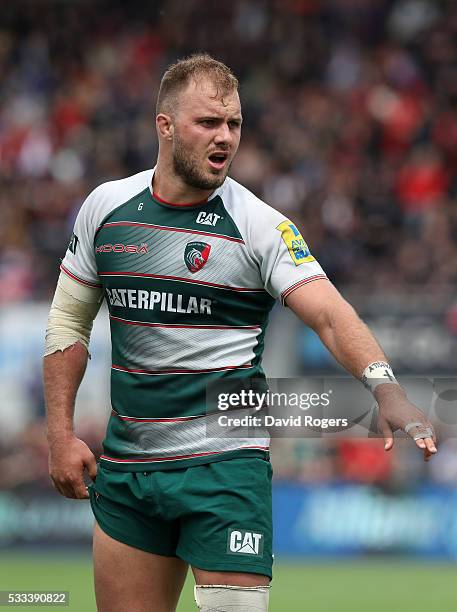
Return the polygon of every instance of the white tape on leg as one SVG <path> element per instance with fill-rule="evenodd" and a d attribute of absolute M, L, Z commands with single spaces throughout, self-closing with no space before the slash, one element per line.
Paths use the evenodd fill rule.
<path fill-rule="evenodd" d="M 194 590 L 195 600 L 200 611 L 203 612 L 268 612 L 270 586 L 247 587 L 223 585 L 195 585 Z"/>

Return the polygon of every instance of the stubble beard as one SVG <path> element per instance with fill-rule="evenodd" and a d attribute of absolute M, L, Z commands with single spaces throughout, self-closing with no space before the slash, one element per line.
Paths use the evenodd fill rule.
<path fill-rule="evenodd" d="M 193 152 L 187 149 L 180 138 L 175 135 L 173 154 L 173 165 L 175 173 L 183 180 L 185 184 L 191 187 L 203 190 L 212 190 L 220 187 L 223 183 L 230 169 L 231 164 L 229 164 L 224 172 L 210 176 L 198 168 L 198 161 Z"/>

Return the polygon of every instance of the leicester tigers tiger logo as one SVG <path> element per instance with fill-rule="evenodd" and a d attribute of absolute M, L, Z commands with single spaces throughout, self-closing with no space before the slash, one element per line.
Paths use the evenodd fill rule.
<path fill-rule="evenodd" d="M 203 242 L 191 242 L 186 245 L 184 255 L 184 260 L 187 267 L 192 274 L 200 270 L 206 263 L 208 259 L 211 248 L 211 245 Z"/>

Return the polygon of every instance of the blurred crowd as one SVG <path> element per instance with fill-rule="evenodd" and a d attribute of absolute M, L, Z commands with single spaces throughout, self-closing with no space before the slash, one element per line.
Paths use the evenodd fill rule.
<path fill-rule="evenodd" d="M 394 449 L 389 452 L 384 451 L 383 438 L 369 439 L 356 438 L 325 441 L 318 439 L 305 440 L 286 438 L 272 440 L 272 461 L 276 479 L 300 482 L 306 484 L 351 483 L 376 487 L 388 493 L 412 492 L 431 482 L 436 484 L 455 488 L 457 480 L 457 442 L 455 438 L 440 439 L 439 453 L 428 463 L 423 461 L 423 456 L 411 440 L 400 437 L 396 438 Z"/>
<path fill-rule="evenodd" d="M 224 4 L 201 1 L 161 0 L 151 3 L 81 0 L 73 2 L 21 0 L 4 6 L 0 20 L 0 196 L 1 200 L 0 253 L 1 302 L 49 299 L 77 210 L 90 189 L 104 181 L 125 176 L 154 165 L 157 147 L 154 123 L 154 104 L 160 77 L 167 65 L 178 57 L 203 49 L 226 61 L 239 76 L 245 121 L 240 150 L 231 174 L 295 220 L 331 278 L 338 284 L 356 284 L 367 290 L 389 291 L 416 284 L 422 287 L 452 285 L 457 279 L 457 4 L 451 0 L 237 0 Z"/>
<path fill-rule="evenodd" d="M 173 60 L 196 51 L 206 51 L 228 63 L 240 79 L 244 121 L 241 147 L 230 174 L 295 221 L 331 279 L 338 285 L 360 287 L 366 292 L 408 291 L 412 286 L 425 292 L 450 291 L 457 280 L 457 3 L 450 0 L 233 0 L 229 3 L 213 3 L 202 0 L 158 0 L 149 3 L 114 0 L 43 1 L 19 0 L 1 7 L 0 38 L 0 305 L 50 299 L 77 211 L 87 194 L 103 181 L 120 178 L 154 165 L 157 149 L 154 121 L 155 98 L 162 73 Z M 396 454 L 385 455 L 378 441 L 337 442 L 328 445 L 276 440 L 278 474 L 305 481 L 348 480 L 385 484 L 412 477 L 405 467 L 396 469 Z M 19 472 L 26 482 L 48 482 L 42 419 L 37 418 L 35 424 L 0 448 L 0 488 L 16 487 Z M 411 462 L 402 459 L 397 465 L 412 466 L 419 481 L 426 471 L 415 454 Z M 95 448 L 103 433 L 90 423 L 86 433 Z M 457 475 L 456 450 L 448 440 L 452 479 Z M 435 462 L 438 481 L 445 464 Z"/>

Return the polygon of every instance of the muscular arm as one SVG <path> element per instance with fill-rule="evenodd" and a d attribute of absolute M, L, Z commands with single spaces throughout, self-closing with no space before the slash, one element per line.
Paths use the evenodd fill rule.
<path fill-rule="evenodd" d="M 47 410 L 47 426 L 49 442 L 53 442 L 61 436 L 73 435 L 73 422 L 74 406 L 77 392 L 84 375 L 88 358 L 87 350 L 79 341 L 62 351 L 58 351 L 44 357 L 43 368 L 45 399 Z"/>
<path fill-rule="evenodd" d="M 75 399 L 86 368 L 88 356 L 87 348 L 93 320 L 100 306 L 100 292 L 80 287 L 76 282 L 61 276 L 57 288 L 49 318 L 46 340 L 46 349 L 43 366 L 45 397 L 47 416 L 47 432 L 49 448 L 49 469 L 51 478 L 58 491 L 64 496 L 74 498 L 87 498 L 88 494 L 84 482 L 83 475 L 86 468 L 92 480 L 96 475 L 96 459 L 85 443 L 74 435 L 73 422 Z"/>
<path fill-rule="evenodd" d="M 49 470 L 51 478 L 58 491 L 66 497 L 75 498 L 87 498 L 88 494 L 84 483 L 83 474 L 86 468 L 92 480 L 96 475 L 96 464 L 94 456 L 85 443 L 74 436 L 73 425 L 73 417 L 76 394 L 86 369 L 88 354 L 86 349 L 79 341 L 62 351 L 45 356 L 43 365 L 46 409 L 47 409 L 47 434 L 49 449 Z"/>
<path fill-rule="evenodd" d="M 324 344 L 340 364 L 355 377 L 360 379 L 366 367 L 376 361 L 387 361 L 385 355 L 371 332 L 358 316 L 350 304 L 343 298 L 332 284 L 326 280 L 317 280 L 298 288 L 287 297 L 286 302 L 299 318 L 316 332 Z M 393 431 L 414 422 L 423 423 L 423 428 L 414 428 L 410 435 L 432 427 L 420 410 L 409 402 L 403 389 L 399 385 L 381 384 L 376 387 L 374 394 L 379 406 L 378 428 L 384 437 L 386 451 L 393 447 Z M 437 451 L 432 436 L 415 440 L 417 446 L 424 451 L 424 459 L 427 460 Z"/>
<path fill-rule="evenodd" d="M 317 333 L 324 344 L 340 364 L 355 377 L 360 379 L 366 366 L 375 361 L 386 361 L 386 357 L 376 340 L 368 328 L 358 316 L 352 306 L 347 302 L 330 282 L 326 280 L 318 280 L 308 285 L 305 285 L 292 292 L 286 300 L 287 304 L 304 323 L 310 327 Z"/>

